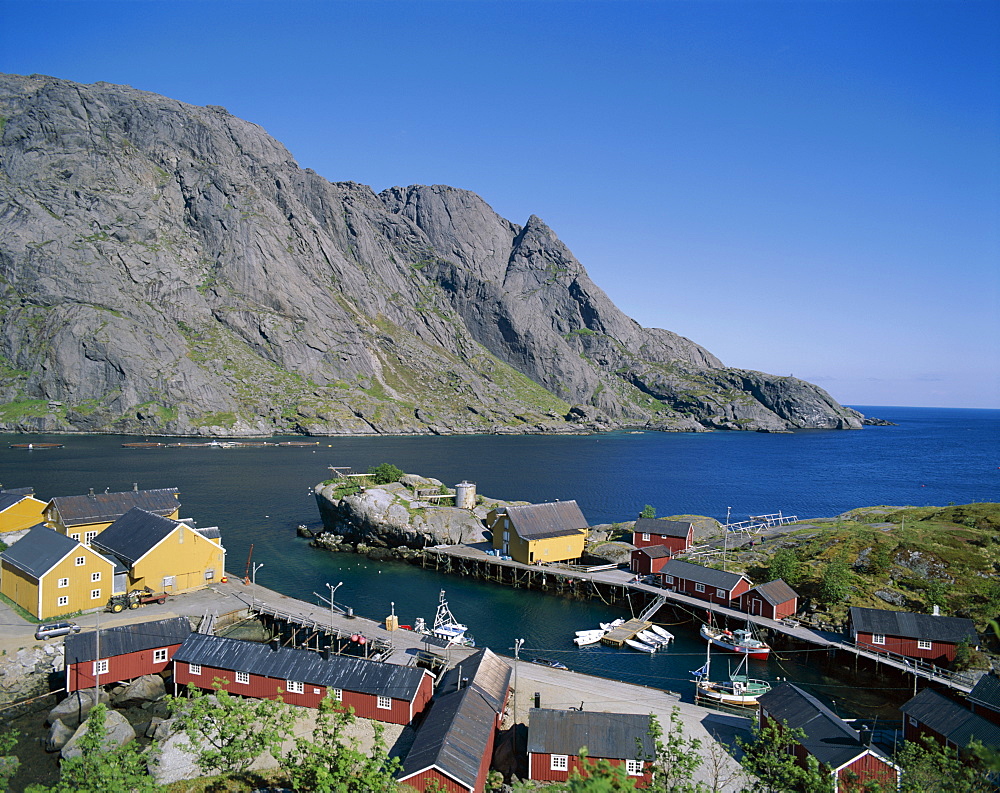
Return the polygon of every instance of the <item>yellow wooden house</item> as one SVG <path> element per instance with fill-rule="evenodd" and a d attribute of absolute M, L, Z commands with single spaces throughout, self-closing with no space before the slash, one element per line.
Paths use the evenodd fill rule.
<path fill-rule="evenodd" d="M 149 490 L 139 490 L 135 485 L 132 491 L 96 493 L 91 489 L 88 495 L 70 496 L 53 498 L 45 507 L 44 516 L 46 524 L 63 534 L 89 545 L 91 540 L 130 510 L 136 507 L 166 518 L 177 519 L 181 505 L 179 501 L 177 488 L 168 488 Z"/>
<path fill-rule="evenodd" d="M 27 529 L 44 521 L 43 513 L 46 503 L 34 497 L 33 488 L 0 490 L 0 534 Z"/>
<path fill-rule="evenodd" d="M 487 517 L 487 524 L 492 532 L 493 546 L 505 556 L 526 564 L 574 561 L 583 556 L 588 524 L 575 500 L 528 505 L 500 507 L 491 511 Z"/>
<path fill-rule="evenodd" d="M 128 590 L 147 587 L 154 591 L 174 594 L 200 588 L 219 581 L 223 577 L 225 568 L 225 554 L 218 528 L 195 529 L 191 522 L 178 521 L 136 507 L 131 509 L 91 541 L 93 547 L 108 558 L 117 560 L 126 571 Z"/>
<path fill-rule="evenodd" d="M 0 554 L 0 592 L 39 619 L 46 620 L 73 613 L 104 607 L 113 592 L 115 563 L 96 551 L 43 525 L 37 525 L 19 540 Z"/>

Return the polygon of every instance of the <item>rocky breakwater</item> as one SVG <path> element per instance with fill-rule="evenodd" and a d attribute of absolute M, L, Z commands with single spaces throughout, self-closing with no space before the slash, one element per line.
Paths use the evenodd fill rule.
<path fill-rule="evenodd" d="M 44 694 L 51 690 L 50 683 L 51 678 L 64 670 L 64 659 L 61 642 L 19 649 L 13 653 L 5 653 L 0 660 L 0 705 L 4 705 Z M 10 716 L 9 710 L 5 715 Z"/>

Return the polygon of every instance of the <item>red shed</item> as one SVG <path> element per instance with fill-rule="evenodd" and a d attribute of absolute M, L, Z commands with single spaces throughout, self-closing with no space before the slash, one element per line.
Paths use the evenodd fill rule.
<path fill-rule="evenodd" d="M 782 580 L 778 579 L 767 583 L 756 586 L 739 596 L 738 603 L 738 609 L 748 614 L 778 620 L 788 617 L 794 616 L 797 611 L 797 593 Z"/>
<path fill-rule="evenodd" d="M 95 675 L 101 685 L 134 679 L 144 675 L 161 673 L 168 667 L 176 651 L 191 633 L 191 626 L 186 616 L 112 627 L 94 631 L 67 635 L 64 642 L 66 689 L 70 693 L 81 689 L 92 688 L 95 684 Z"/>
<path fill-rule="evenodd" d="M 174 681 L 179 687 L 191 683 L 200 688 L 212 690 L 217 679 L 228 692 L 248 697 L 275 699 L 279 697 L 288 704 L 316 708 L 330 690 L 335 699 L 352 708 L 358 717 L 397 724 L 408 724 L 424 710 L 433 693 L 433 676 L 424 669 L 338 655 L 326 657 L 319 653 L 203 634 L 191 634 L 174 655 Z"/>
<path fill-rule="evenodd" d="M 713 603 L 729 606 L 731 601 L 749 590 L 753 584 L 745 576 L 674 559 L 671 559 L 664 564 L 659 573 L 664 587 L 670 590 Z"/>
<path fill-rule="evenodd" d="M 567 780 L 575 768 L 585 773 L 586 765 L 601 760 L 607 760 L 611 765 L 625 765 L 627 775 L 639 789 L 646 787 L 652 782 L 652 762 L 657 752 L 650 730 L 650 715 L 543 709 L 532 709 L 529 714 L 528 751 L 528 779 L 551 782 Z M 580 749 L 587 748 L 587 763 L 580 759 Z"/>
<path fill-rule="evenodd" d="M 849 614 L 851 637 L 859 647 L 880 652 L 891 652 L 913 658 L 925 659 L 939 665 L 946 665 L 954 661 L 957 645 L 966 640 L 971 647 L 978 647 L 979 638 L 971 619 L 858 607 L 851 607 Z"/>
<path fill-rule="evenodd" d="M 901 771 L 884 753 L 862 741 L 862 736 L 814 697 L 791 683 L 783 683 L 760 697 L 760 723 L 762 728 L 770 722 L 776 722 L 780 728 L 800 729 L 804 735 L 800 743 L 794 745 L 793 752 L 803 765 L 810 754 L 818 761 L 821 769 L 830 776 L 834 793 L 843 790 L 858 790 L 871 781 L 882 786 L 890 785 L 898 786 Z"/>
<path fill-rule="evenodd" d="M 928 688 L 921 691 L 899 708 L 904 715 L 904 739 L 915 742 L 927 734 L 943 745 L 958 753 L 966 752 L 972 739 L 977 740 L 992 751 L 1000 750 L 1000 726 L 967 709 L 947 696 Z"/>
<path fill-rule="evenodd" d="M 631 554 L 631 572 L 642 575 L 659 573 L 671 556 L 671 551 L 663 545 L 656 545 L 634 549 Z"/>
<path fill-rule="evenodd" d="M 1000 724 L 1000 678 L 992 672 L 981 677 L 968 695 L 967 700 L 973 713 L 979 714 L 984 718 L 996 724 Z"/>
<path fill-rule="evenodd" d="M 638 548 L 650 547 L 656 545 L 661 545 L 669 549 L 672 556 L 686 551 L 694 544 L 694 533 L 693 524 L 688 521 L 684 521 L 660 519 L 638 518 L 635 523 L 633 530 L 633 544 Z"/>

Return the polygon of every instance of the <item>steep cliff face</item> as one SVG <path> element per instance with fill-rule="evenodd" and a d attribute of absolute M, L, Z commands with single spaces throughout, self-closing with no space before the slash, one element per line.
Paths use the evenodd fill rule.
<path fill-rule="evenodd" d="M 860 426 L 860 417 L 808 382 L 727 368 L 703 348 L 669 331 L 642 328 L 616 308 L 549 228 L 534 216 L 521 227 L 502 218 L 475 194 L 443 186 L 394 188 L 377 195 L 362 184 L 329 182 L 296 164 L 287 150 L 257 126 L 216 107 L 199 108 L 133 89 L 101 83 L 85 86 L 47 77 L 0 76 L 0 429 L 237 435 L 293 430 L 318 434 L 577 431 L 623 426 L 681 430 Z"/>

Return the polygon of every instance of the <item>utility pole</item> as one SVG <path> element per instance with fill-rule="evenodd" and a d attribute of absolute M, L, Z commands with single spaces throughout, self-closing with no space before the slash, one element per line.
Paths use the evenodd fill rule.
<path fill-rule="evenodd" d="M 731 506 L 727 506 L 727 515 L 725 532 L 724 537 L 724 543 L 723 566 L 724 571 L 728 571 L 727 565 L 728 547 L 728 540 L 730 529 L 730 522 Z"/>
<path fill-rule="evenodd" d="M 260 563 L 258 564 L 253 564 L 252 569 L 252 609 L 254 609 L 256 605 L 256 575 L 259 569 L 261 569 L 264 565 L 264 563 Z"/>
<path fill-rule="evenodd" d="M 516 726 L 518 717 L 517 704 L 518 683 L 517 674 L 518 668 L 519 652 L 525 640 L 523 638 L 515 640 L 514 647 L 514 656 L 515 660 L 514 667 L 514 691 L 513 695 L 514 705 L 514 723 Z"/>
<path fill-rule="evenodd" d="M 330 600 L 331 634 L 334 633 L 334 596 L 336 591 L 343 583 L 341 580 L 337 585 L 333 586 L 328 583 L 326 585 L 330 591 Z"/>

